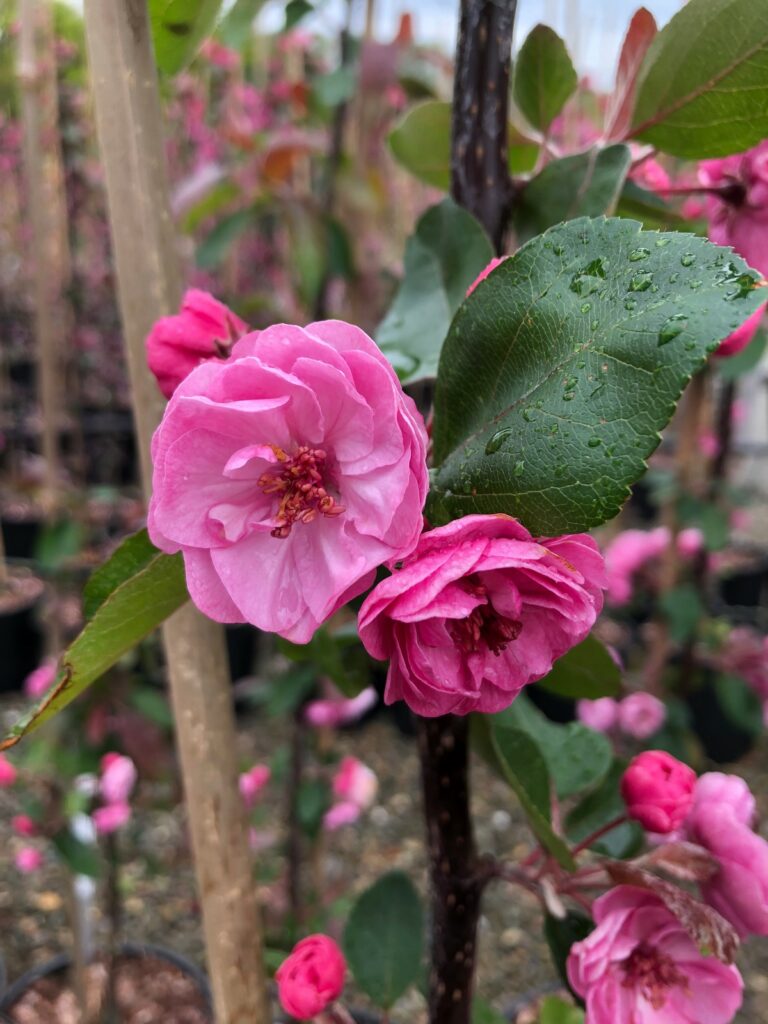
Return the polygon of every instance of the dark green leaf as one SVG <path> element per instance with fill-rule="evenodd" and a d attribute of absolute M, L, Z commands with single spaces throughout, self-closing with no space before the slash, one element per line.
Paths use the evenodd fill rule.
<path fill-rule="evenodd" d="M 315 837 L 319 834 L 322 824 L 324 815 L 331 805 L 332 795 L 328 786 L 322 779 L 311 779 L 305 781 L 300 785 L 297 796 L 297 817 L 302 828 L 310 837 Z"/>
<path fill-rule="evenodd" d="M 309 644 L 295 645 L 283 640 L 278 641 L 281 652 L 294 661 L 306 663 L 313 667 L 315 677 L 320 676 L 327 676 L 346 697 L 354 697 L 369 684 L 369 672 L 370 664 L 364 650 L 358 640 L 356 631 L 352 633 L 337 631 L 333 633 L 325 626 L 317 630 Z"/>
<path fill-rule="evenodd" d="M 289 31 L 296 26 L 301 19 L 314 10 L 314 5 L 307 0 L 289 0 L 285 13 L 285 31 Z"/>
<path fill-rule="evenodd" d="M 713 361 L 715 367 L 724 380 L 733 380 L 757 367 L 765 353 L 768 334 L 761 330 L 744 350 L 735 355 Z"/>
<path fill-rule="evenodd" d="M 591 919 L 579 911 L 570 910 L 564 919 L 556 918 L 549 913 L 545 914 L 544 935 L 548 945 L 553 963 L 564 984 L 570 987 L 566 967 L 568 957 L 573 944 L 586 938 L 594 928 L 594 924 Z"/>
<path fill-rule="evenodd" d="M 357 83 L 357 72 L 353 67 L 341 66 L 332 71 L 315 79 L 313 83 L 313 91 L 315 96 L 322 105 L 329 108 L 335 107 L 351 98 L 355 91 Z"/>
<path fill-rule="evenodd" d="M 436 462 L 427 514 L 435 525 L 471 513 L 506 513 L 517 517 L 538 534 L 559 534 L 595 527 L 616 514 L 655 447 L 685 384 L 705 362 L 707 354 L 761 303 L 756 276 L 739 257 L 694 235 L 645 232 L 634 222 L 621 219 L 580 219 L 554 228 L 526 244 L 477 287 L 456 313 L 442 351 L 437 379 L 433 436 Z"/>
<path fill-rule="evenodd" d="M 553 781 L 559 798 L 564 799 L 599 784 L 610 770 L 613 755 L 611 745 L 607 738 L 574 721 L 566 725 L 549 722 L 524 694 L 518 697 L 508 710 L 501 713 L 505 724 L 524 732 L 535 742 L 545 760 L 549 774 Z"/>
<path fill-rule="evenodd" d="M 590 793 L 566 816 L 566 827 L 568 836 L 574 843 L 579 843 L 624 813 L 626 809 L 620 793 L 619 785 L 626 765 L 617 760 L 597 790 Z M 609 857 L 620 858 L 632 856 L 641 848 L 644 840 L 644 830 L 635 822 L 628 822 L 613 828 L 593 844 L 590 848 Z"/>
<path fill-rule="evenodd" d="M 269 717 L 280 717 L 286 714 L 293 712 L 312 695 L 317 686 L 317 676 L 315 667 L 311 664 L 301 664 L 285 673 L 269 685 L 267 692 L 266 709 Z"/>
<path fill-rule="evenodd" d="M 427 184 L 447 191 L 450 183 L 450 155 L 451 109 L 450 103 L 438 101 L 427 101 L 411 108 L 404 114 L 388 137 L 389 146 L 396 160 L 414 176 Z"/>
<path fill-rule="evenodd" d="M 207 192 L 183 213 L 181 220 L 182 229 L 186 232 L 191 233 L 195 232 L 202 223 L 222 210 L 240 195 L 240 190 L 234 181 L 227 179 L 213 184 Z"/>
<path fill-rule="evenodd" d="M 720 706 L 730 721 L 751 735 L 756 737 L 761 735 L 764 729 L 762 703 L 759 697 L 751 687 L 741 678 L 735 675 L 719 675 L 715 681 L 715 689 Z"/>
<path fill-rule="evenodd" d="M 98 589 L 90 600 L 95 610 L 82 631 L 64 653 L 56 683 L 36 706 L 16 724 L 0 747 L 5 749 L 14 745 L 27 733 L 37 728 L 70 703 L 188 599 L 181 553 L 171 556 L 157 552 L 148 562 L 140 565 L 136 572 L 117 585 L 105 598 Z M 124 545 L 113 558 L 117 558 Z"/>
<path fill-rule="evenodd" d="M 532 126 L 545 133 L 554 119 L 559 114 L 568 99 L 576 89 L 578 79 L 564 42 L 549 26 L 539 24 L 533 28 L 521 47 L 514 66 L 513 94 L 518 107 Z"/>
<path fill-rule="evenodd" d="M 564 697 L 596 699 L 601 697 L 618 695 L 621 688 L 621 674 L 617 665 L 602 643 L 595 636 L 590 636 L 556 661 L 550 673 L 538 682 L 538 686 Z"/>
<path fill-rule="evenodd" d="M 676 156 L 695 159 L 724 156 L 745 150 L 768 137 L 768 4 L 751 0 L 689 0 L 656 37 L 649 49 L 639 79 L 632 135 Z"/>
<path fill-rule="evenodd" d="M 581 216 L 595 216 L 612 213 L 622 189 L 630 164 L 629 148 L 624 145 L 613 145 L 603 149 L 595 147 L 585 152 L 553 161 L 526 185 L 516 206 L 514 221 L 519 241 L 524 242 L 555 224 Z"/>
<path fill-rule="evenodd" d="M 423 952 L 423 919 L 420 898 L 409 878 L 401 872 L 393 872 L 382 877 L 360 896 L 351 913 L 344 932 L 343 948 L 356 983 L 372 1000 L 377 1007 L 388 1009 L 419 977 Z"/>
<path fill-rule="evenodd" d="M 490 729 L 491 748 L 503 776 L 516 795 L 527 817 L 532 830 L 542 844 L 564 868 L 571 870 L 574 866 L 572 857 L 564 841 L 553 831 L 550 821 L 550 783 L 546 762 L 537 744 L 527 733 L 508 725 L 501 716 L 477 716 L 481 726 Z"/>
<path fill-rule="evenodd" d="M 149 565 L 160 553 L 150 540 L 146 527 L 122 541 L 107 561 L 95 570 L 88 579 L 83 592 L 83 613 L 86 619 L 91 619 L 96 611 L 117 587 Z"/>
<path fill-rule="evenodd" d="M 78 553 L 82 545 L 83 539 L 83 529 L 79 523 L 71 519 L 62 519 L 57 522 L 46 525 L 43 530 L 37 542 L 35 549 L 35 560 L 42 572 L 54 572 L 61 568 L 64 563 Z"/>
<path fill-rule="evenodd" d="M 196 260 L 198 267 L 209 270 L 214 269 L 220 265 L 237 239 L 253 224 L 253 213 L 248 210 L 241 210 L 225 217 L 215 226 L 203 240 L 197 249 Z"/>
<path fill-rule="evenodd" d="M 183 69 L 192 59 L 205 38 L 212 32 L 223 0 L 148 0 L 149 13 L 158 68 L 165 74 L 174 75 Z"/>
<path fill-rule="evenodd" d="M 497 1011 L 489 1004 L 483 1000 L 476 998 L 473 1000 L 472 1013 L 472 1024 L 507 1024 L 507 1019 L 504 1015 Z"/>
<path fill-rule="evenodd" d="M 231 48 L 238 49 L 242 48 L 250 37 L 253 22 L 264 4 L 265 0 L 237 0 L 222 20 L 220 25 L 219 32 L 224 43 Z"/>
<path fill-rule="evenodd" d="M 617 215 L 641 221 L 644 227 L 651 229 L 667 229 L 671 227 L 683 231 L 692 230 L 692 225 L 657 194 L 640 186 L 631 179 L 626 179 L 616 209 Z"/>
<path fill-rule="evenodd" d="M 426 211 L 406 245 L 404 277 L 392 305 L 376 333 L 377 342 L 386 354 L 398 353 L 405 357 L 408 367 L 400 376 L 407 382 L 435 376 L 442 345 L 455 312 L 463 300 L 468 288 L 493 257 L 493 249 L 484 231 L 475 219 L 451 200 L 447 199 Z"/>
<path fill-rule="evenodd" d="M 129 701 L 136 710 L 150 721 L 163 728 L 171 728 L 173 724 L 173 717 L 169 703 L 164 693 L 153 687 L 145 685 L 143 686 L 134 686 L 129 693 Z"/>
<path fill-rule="evenodd" d="M 680 495 L 678 508 L 682 524 L 688 527 L 696 527 L 702 531 L 705 547 L 710 551 L 720 550 L 728 544 L 730 533 L 730 524 L 727 510 L 716 505 L 711 502 L 698 499 L 688 494 Z"/>
<path fill-rule="evenodd" d="M 542 1002 L 539 1019 L 539 1024 L 585 1024 L 584 1010 L 565 1002 L 557 997 L 549 996 Z"/>
<path fill-rule="evenodd" d="M 52 843 L 58 855 L 72 873 L 92 877 L 99 877 L 102 869 L 102 863 L 97 846 L 82 843 L 72 832 L 67 825 L 52 837 Z"/>
<path fill-rule="evenodd" d="M 684 643 L 693 637 L 697 630 L 698 624 L 704 613 L 704 608 L 697 589 L 692 583 L 684 583 L 662 594 L 659 601 L 661 609 L 667 621 L 672 642 L 680 644 Z"/>

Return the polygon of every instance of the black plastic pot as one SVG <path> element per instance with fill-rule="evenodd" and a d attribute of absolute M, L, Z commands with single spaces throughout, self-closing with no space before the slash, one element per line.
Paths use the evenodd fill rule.
<path fill-rule="evenodd" d="M 237 624 L 225 626 L 225 635 L 232 681 L 236 681 L 252 674 L 254 667 L 258 646 L 258 630 L 249 624 Z"/>
<path fill-rule="evenodd" d="M 726 764 L 740 760 L 752 750 L 756 742 L 755 735 L 742 728 L 728 717 L 720 702 L 713 680 L 708 679 L 686 698 L 691 718 L 691 727 L 699 739 L 708 758 L 718 764 Z"/>
<path fill-rule="evenodd" d="M 20 690 L 25 679 L 40 663 L 43 647 L 42 639 L 35 613 L 37 601 L 16 609 L 0 614 L 0 692 L 16 692 Z"/>
<path fill-rule="evenodd" d="M 7 559 L 31 560 L 34 556 L 42 525 L 42 520 L 35 518 L 22 519 L 2 518 L 2 532 L 4 549 Z"/>
<path fill-rule="evenodd" d="M 213 1007 L 211 993 L 207 978 L 204 973 L 188 960 L 171 950 L 151 944 L 124 943 L 120 949 L 120 956 L 125 957 L 137 957 L 150 956 L 156 959 L 165 960 L 193 979 L 204 999 L 213 1024 Z M 60 954 L 50 960 L 27 971 L 19 979 L 6 989 L 0 1002 L 0 1024 L 15 1024 L 9 1015 L 14 1006 L 25 992 L 38 981 L 49 976 L 64 972 L 70 969 L 72 960 L 69 954 Z"/>

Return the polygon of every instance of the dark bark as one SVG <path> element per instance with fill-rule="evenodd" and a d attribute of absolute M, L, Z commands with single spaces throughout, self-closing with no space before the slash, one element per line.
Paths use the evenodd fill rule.
<path fill-rule="evenodd" d="M 513 194 L 512 182 L 508 167 L 508 103 L 512 37 L 517 3 L 513 0 L 463 0 L 456 59 L 452 124 L 451 191 L 456 202 L 468 209 L 485 227 L 498 254 L 502 252 L 503 238 Z"/>
<path fill-rule="evenodd" d="M 431 934 L 431 971 L 429 981 L 429 1024 L 470 1024 L 478 922 L 482 889 L 482 881 L 475 849 L 469 803 L 468 754 L 468 718 L 444 717 L 432 719 L 418 719 L 419 739 L 427 833 L 432 909 Z"/>

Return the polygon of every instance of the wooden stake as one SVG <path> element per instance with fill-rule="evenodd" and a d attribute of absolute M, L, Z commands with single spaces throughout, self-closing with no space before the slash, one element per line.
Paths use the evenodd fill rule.
<path fill-rule="evenodd" d="M 167 621 L 163 634 L 202 914 L 217 1024 L 266 1024 L 270 1021 L 263 967 L 261 929 L 247 836 L 247 823 L 237 784 L 236 736 L 223 630 L 188 604 Z M 85 0 L 85 24 L 98 133 L 104 167 L 121 315 L 128 359 L 145 495 L 151 490 L 150 438 L 162 414 L 163 401 L 146 366 L 144 342 L 154 320 L 177 309 L 181 295 L 180 269 L 169 207 L 157 78 L 145 0 Z"/>

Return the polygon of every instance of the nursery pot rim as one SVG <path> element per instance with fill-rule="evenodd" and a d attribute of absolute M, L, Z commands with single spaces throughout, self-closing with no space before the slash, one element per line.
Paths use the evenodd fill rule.
<path fill-rule="evenodd" d="M 36 982 L 71 966 L 72 958 L 69 953 L 59 953 L 50 959 L 27 970 L 9 987 L 5 987 L 5 972 L 4 965 L 0 966 L 2 982 L 0 1005 L 0 1024 L 15 1024 L 7 1014 L 26 991 Z M 168 962 L 193 978 L 202 994 L 208 1011 L 213 1014 L 212 995 L 207 977 L 204 972 L 184 956 L 166 947 L 151 943 L 124 942 L 120 946 L 118 955 L 139 958 L 143 956 L 151 956 Z"/>

